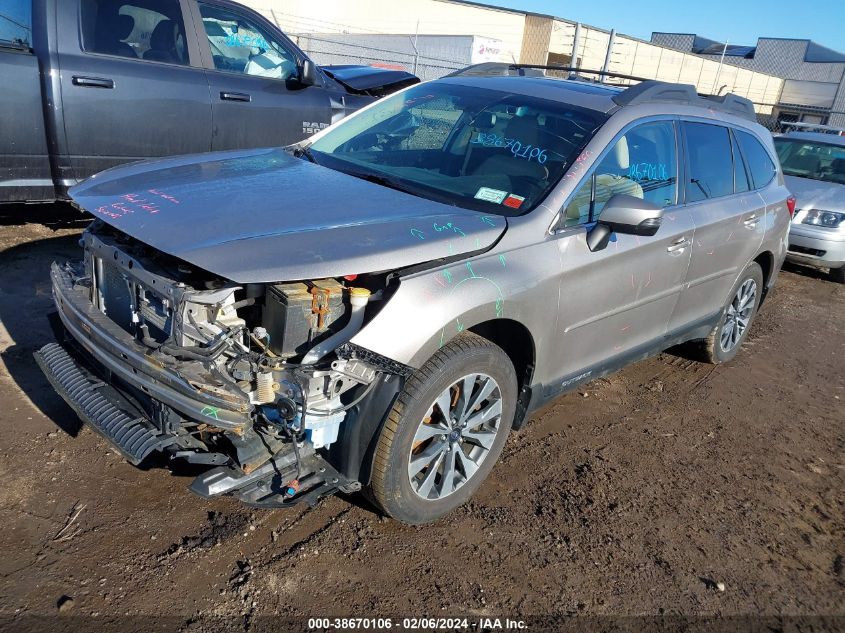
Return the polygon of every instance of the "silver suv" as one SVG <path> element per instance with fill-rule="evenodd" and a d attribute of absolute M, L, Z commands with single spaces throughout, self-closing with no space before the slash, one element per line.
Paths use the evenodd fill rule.
<path fill-rule="evenodd" d="M 735 97 L 700 97 L 692 87 L 651 81 L 625 88 L 527 74 L 521 66 L 495 73 L 473 70 L 397 92 L 294 147 L 171 158 L 121 167 L 97 175 L 71 191 L 75 203 L 98 218 L 82 236 L 83 260 L 52 265 L 53 292 L 64 335 L 36 355 L 49 380 L 82 418 L 136 464 L 156 456 L 208 466 L 190 487 L 203 496 L 232 495 L 253 506 L 279 507 L 363 488 L 386 514 L 411 524 L 432 521 L 466 501 L 491 471 L 511 430 L 518 429 L 536 408 L 579 385 L 679 343 L 692 342 L 711 363 L 734 358 L 786 254 L 791 205 L 769 133 L 755 122 L 751 102 Z"/>

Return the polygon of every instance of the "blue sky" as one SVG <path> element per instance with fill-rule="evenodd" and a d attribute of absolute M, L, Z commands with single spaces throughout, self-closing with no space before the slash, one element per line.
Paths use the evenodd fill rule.
<path fill-rule="evenodd" d="M 563 2 L 559 0 L 479 0 L 486 3 L 539 13 L 549 14 L 607 29 L 615 28 L 619 32 L 648 40 L 652 31 L 696 33 L 714 40 L 754 46 L 759 36 L 810 39 L 845 54 L 845 0 L 814 0 L 810 2 L 801 2 L 781 0 L 711 0 L 692 2 L 665 0 L 589 0 L 578 2 Z"/>

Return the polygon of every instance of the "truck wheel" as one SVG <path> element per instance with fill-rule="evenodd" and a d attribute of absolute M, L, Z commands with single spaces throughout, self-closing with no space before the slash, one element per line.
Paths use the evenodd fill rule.
<path fill-rule="evenodd" d="M 733 288 L 719 323 L 704 342 L 703 349 L 705 360 L 713 364 L 717 364 L 733 360 L 745 338 L 755 316 L 761 300 L 763 288 L 763 277 L 762 270 L 756 262 L 752 262 L 746 268 Z"/>
<path fill-rule="evenodd" d="M 845 266 L 837 268 L 831 268 L 829 272 L 829 276 L 831 281 L 842 284 L 845 284 Z"/>
<path fill-rule="evenodd" d="M 370 488 L 371 496 L 386 514 L 405 523 L 420 524 L 434 521 L 467 501 L 494 467 L 507 438 L 514 418 L 517 396 L 516 373 L 508 356 L 497 346 L 480 336 L 465 332 L 441 349 L 410 377 L 383 427 L 375 450 Z"/>

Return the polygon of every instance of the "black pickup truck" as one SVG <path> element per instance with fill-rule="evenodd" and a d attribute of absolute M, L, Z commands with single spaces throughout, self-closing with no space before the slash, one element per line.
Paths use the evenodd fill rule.
<path fill-rule="evenodd" d="M 256 12 L 229 0 L 2 0 L 0 10 L 0 202 L 46 201 L 64 198 L 69 187 L 95 173 L 128 161 L 179 154 L 285 145 L 296 142 L 383 95 L 420 81 L 413 75 L 400 71 L 354 66 L 319 67 L 272 23 Z"/>

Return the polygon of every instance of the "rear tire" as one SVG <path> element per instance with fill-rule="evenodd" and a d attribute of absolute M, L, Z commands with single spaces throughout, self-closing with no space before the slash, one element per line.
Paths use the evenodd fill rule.
<path fill-rule="evenodd" d="M 761 301 L 764 285 L 762 269 L 756 262 L 752 262 L 745 269 L 732 289 L 718 324 L 703 342 L 702 350 L 705 361 L 714 364 L 718 364 L 732 360 L 738 352 L 742 343 L 745 339 L 755 317 Z"/>
<path fill-rule="evenodd" d="M 516 373 L 510 360 L 503 350 L 491 342 L 475 334 L 464 332 L 440 350 L 409 378 L 381 431 L 375 451 L 369 492 L 371 497 L 388 516 L 409 524 L 421 524 L 434 521 L 466 502 L 489 474 L 502 451 L 513 422 L 518 394 Z"/>
<path fill-rule="evenodd" d="M 845 284 L 845 266 L 837 268 L 831 268 L 829 272 L 829 276 L 830 280 L 836 283 Z"/>

